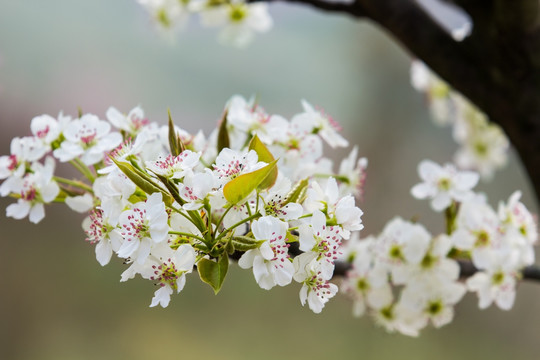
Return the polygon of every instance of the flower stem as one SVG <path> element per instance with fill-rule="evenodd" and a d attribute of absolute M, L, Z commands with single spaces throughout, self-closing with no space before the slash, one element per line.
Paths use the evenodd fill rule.
<path fill-rule="evenodd" d="M 80 181 L 72 180 L 56 176 L 54 176 L 53 179 L 54 180 L 60 183 L 61 183 L 74 187 L 84 190 L 90 193 L 93 193 L 93 188 L 88 185 Z"/>
<path fill-rule="evenodd" d="M 238 222 L 230 227 L 224 230 L 216 239 L 217 242 L 219 240 L 224 236 L 230 231 L 241 225 L 254 219 L 258 218 L 262 216 L 260 213 L 257 213 L 250 216 L 243 220 Z"/>
<path fill-rule="evenodd" d="M 178 235 L 187 237 L 192 238 L 199 240 L 204 243 L 205 243 L 205 239 L 196 235 L 189 233 L 174 231 L 169 231 L 168 233 L 172 235 Z"/>
<path fill-rule="evenodd" d="M 80 159 L 76 158 L 74 159 L 69 162 L 91 182 L 93 183 L 95 180 L 95 176 L 91 171 Z"/>

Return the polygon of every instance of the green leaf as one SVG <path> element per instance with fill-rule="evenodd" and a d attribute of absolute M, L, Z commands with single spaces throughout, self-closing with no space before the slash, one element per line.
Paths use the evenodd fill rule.
<path fill-rule="evenodd" d="M 130 164 L 122 162 L 119 162 L 112 158 L 111 159 L 122 172 L 136 185 L 147 194 L 150 195 L 157 192 L 161 192 L 164 203 L 169 206 L 173 203 L 171 196 L 155 185 L 150 179 L 147 175 L 136 169 Z"/>
<path fill-rule="evenodd" d="M 176 157 L 177 156 L 185 150 L 185 147 L 180 137 L 181 136 L 176 135 L 176 133 L 172 119 L 170 109 L 168 111 L 168 137 L 171 154 Z"/>
<path fill-rule="evenodd" d="M 272 154 L 265 145 L 265 144 L 261 142 L 257 135 L 254 135 L 249 144 L 249 150 L 254 150 L 258 155 L 258 160 L 263 162 L 270 163 L 275 160 Z M 270 188 L 274 185 L 278 175 L 278 170 L 277 165 L 261 183 L 258 187 L 259 190 L 264 190 Z"/>
<path fill-rule="evenodd" d="M 285 205 L 292 202 L 293 203 L 302 203 L 304 199 L 309 183 L 307 178 L 298 182 L 293 189 L 289 192 L 285 198 L 284 204 L 282 205 Z"/>
<path fill-rule="evenodd" d="M 217 262 L 206 258 L 202 258 L 197 264 L 199 275 L 202 281 L 210 285 L 213 289 L 215 294 L 219 292 L 224 281 L 225 277 L 227 273 L 229 262 L 227 254 L 226 253 L 221 255 Z"/>
<path fill-rule="evenodd" d="M 287 243 L 298 242 L 299 242 L 299 237 L 291 232 L 290 230 L 287 230 L 286 236 L 287 240 Z"/>
<path fill-rule="evenodd" d="M 247 251 L 253 249 L 259 248 L 266 240 L 257 240 L 250 237 L 242 236 L 236 236 L 232 238 L 232 242 L 234 246 L 235 249 L 241 251 Z"/>
<path fill-rule="evenodd" d="M 156 177 L 163 183 L 175 201 L 176 201 L 181 205 L 185 204 L 185 202 L 180 196 L 177 185 L 172 181 L 168 178 L 162 175 L 153 172 Z"/>
<path fill-rule="evenodd" d="M 224 196 L 230 204 L 236 204 L 240 202 L 244 199 L 263 182 L 276 166 L 277 160 L 274 161 L 262 168 L 249 173 L 240 175 L 226 184 L 223 189 Z"/>
<path fill-rule="evenodd" d="M 222 149 L 230 147 L 230 143 L 229 136 L 227 128 L 227 120 L 228 110 L 225 110 L 224 114 L 223 114 L 218 132 L 217 144 L 217 148 L 218 154 L 220 153 Z"/>

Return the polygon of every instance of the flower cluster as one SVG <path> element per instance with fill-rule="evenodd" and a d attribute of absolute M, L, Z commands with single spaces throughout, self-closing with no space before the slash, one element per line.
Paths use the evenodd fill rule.
<path fill-rule="evenodd" d="M 137 0 L 151 15 L 160 28 L 167 31 L 173 31 L 182 28 L 192 14 L 197 14 L 202 25 L 206 27 L 217 27 L 221 28 L 218 39 L 221 43 L 238 47 L 244 47 L 252 41 L 256 33 L 265 33 L 272 28 L 273 22 L 268 12 L 267 4 L 261 3 L 248 3 L 242 0 Z"/>
<path fill-rule="evenodd" d="M 220 290 L 229 266 L 229 255 L 237 257 L 241 268 L 252 269 L 256 282 L 263 289 L 287 285 L 295 281 L 301 284 L 300 300 L 318 314 L 337 291 L 337 285 L 330 283 L 336 262 L 341 253 L 340 245 L 363 227 L 361 217 L 363 213 L 355 204 L 355 197 L 361 195 L 367 160 L 357 160 L 357 148 L 341 164 L 338 172 L 334 172 L 332 161 L 323 156 L 323 142 L 334 148 L 348 146 L 347 141 L 339 135 L 339 125 L 329 116 L 303 100 L 303 111 L 289 120 L 277 115 L 268 114 L 252 100 L 234 96 L 227 104 L 218 128 L 207 137 L 201 132 L 193 134 L 175 126 L 169 117 L 169 126 L 161 126 L 146 119 L 142 108 L 134 108 L 127 115 L 112 107 L 106 113 L 107 121 L 89 113 L 73 118 L 61 114 L 56 118 L 45 115 L 34 118 L 31 123 L 32 136 L 13 139 L 9 156 L 0 157 L 0 177 L 5 180 L 0 188 L 2 196 L 10 195 L 18 200 L 7 207 L 7 215 L 19 219 L 29 216 L 30 220 L 37 223 L 44 217 L 44 204 L 63 201 L 73 210 L 89 214 L 82 224 L 88 241 L 95 247 L 96 258 L 101 265 L 107 265 L 115 254 L 127 267 L 120 277 L 123 282 L 138 275 L 158 285 L 150 306 L 168 306 L 171 294 L 182 291 L 188 274 L 196 267 L 201 280 L 209 284 L 216 292 Z M 81 174 L 81 179 L 68 179 L 54 175 L 56 162 L 72 164 Z M 299 256 L 289 248 L 294 244 L 303 252 Z"/>
<path fill-rule="evenodd" d="M 524 267 L 533 264 L 535 259 L 533 245 L 537 242 L 538 232 L 532 215 L 520 201 L 520 192 L 515 192 L 506 203 L 499 204 L 498 213 L 486 203 L 485 198 L 471 191 L 478 181 L 478 174 L 467 171 L 458 171 L 451 163 L 444 166 L 425 160 L 419 166 L 419 173 L 423 181 L 410 190 L 415 198 L 430 199 L 434 211 L 445 211 L 447 232 L 436 236 L 431 235 L 423 225 L 398 218 L 391 220 L 377 237 L 369 237 L 360 240 L 356 233 L 344 252 L 344 258 L 353 263 L 343 282 L 342 289 L 354 300 L 354 315 L 361 316 L 368 308 L 378 323 L 388 330 L 414 336 L 430 322 L 437 328 L 452 322 L 455 306 L 468 291 L 478 293 L 479 306 L 482 310 L 494 302 L 500 309 L 509 310 L 514 302 L 516 284 Z M 471 261 L 478 271 L 465 281 L 461 280 L 458 260 Z"/>
<path fill-rule="evenodd" d="M 509 141 L 499 126 L 490 122 L 486 115 L 460 94 L 455 91 L 446 83 L 431 71 L 422 63 L 418 61 L 414 61 L 411 68 L 411 81 L 414 88 L 419 91 L 426 94 L 434 121 L 440 126 L 453 125 L 453 138 L 460 146 L 455 155 L 455 162 L 460 167 L 477 171 L 484 179 L 491 179 L 495 171 L 506 165 L 508 158 Z"/>

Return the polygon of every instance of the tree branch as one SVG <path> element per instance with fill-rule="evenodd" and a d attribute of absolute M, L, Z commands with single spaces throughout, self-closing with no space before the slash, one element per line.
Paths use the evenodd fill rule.
<path fill-rule="evenodd" d="M 524 280 L 540 281 L 540 266 L 535 265 L 531 265 L 524 268 L 521 273 Z M 470 277 L 479 271 L 470 261 L 462 260 L 458 260 L 460 268 L 460 277 L 465 278 Z M 341 261 L 336 261 L 334 273 L 334 277 L 341 277 L 345 276 L 348 271 L 352 269 L 352 264 L 347 262 Z"/>

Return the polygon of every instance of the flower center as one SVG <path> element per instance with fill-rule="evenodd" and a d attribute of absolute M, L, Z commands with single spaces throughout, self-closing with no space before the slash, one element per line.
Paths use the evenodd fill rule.
<path fill-rule="evenodd" d="M 248 13 L 247 8 L 244 4 L 239 4 L 237 5 L 232 5 L 230 10 L 229 15 L 231 22 L 236 23 L 243 21 L 246 17 Z"/>

